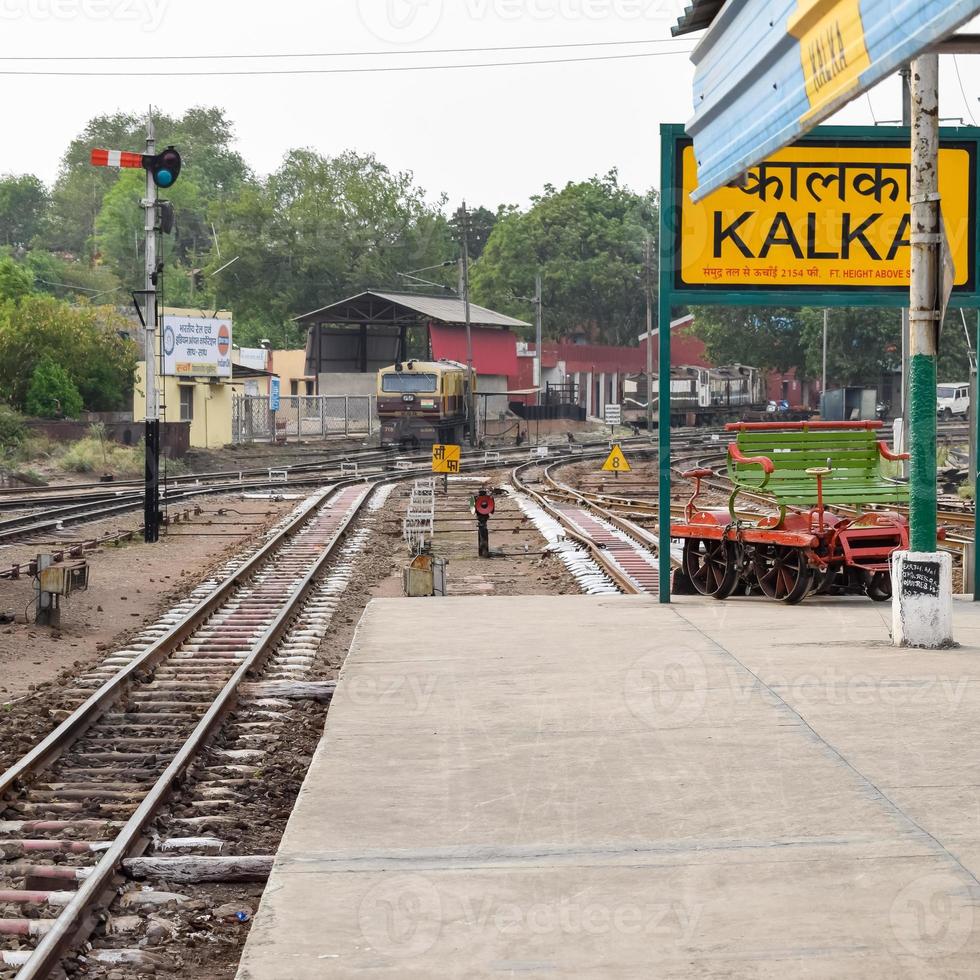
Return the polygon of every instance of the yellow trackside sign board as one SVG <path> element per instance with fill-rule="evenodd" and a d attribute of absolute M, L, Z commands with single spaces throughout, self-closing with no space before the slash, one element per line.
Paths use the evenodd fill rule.
<path fill-rule="evenodd" d="M 809 139 L 788 147 L 748 171 L 741 186 L 727 185 L 693 204 L 689 196 L 698 183 L 694 151 L 688 140 L 677 141 L 678 204 L 681 212 L 675 235 L 675 289 L 844 291 L 909 287 L 910 249 L 910 150 L 901 143 L 868 140 Z M 955 273 L 954 287 L 971 292 L 975 289 L 976 215 L 976 141 L 964 140 L 959 143 L 944 143 L 940 151 L 939 178 L 942 207 Z"/>
<path fill-rule="evenodd" d="M 602 471 L 617 472 L 631 472 L 631 468 L 624 454 L 619 445 L 615 445 L 609 455 L 602 467 Z"/>
<path fill-rule="evenodd" d="M 799 0 L 797 11 L 788 17 L 787 32 L 798 40 L 805 89 L 811 110 L 800 119 L 803 123 L 834 102 L 846 97 L 849 92 L 858 89 L 862 73 L 871 67 L 862 20 L 859 0 Z"/>
<path fill-rule="evenodd" d="M 461 449 L 460 445 L 434 444 L 432 448 L 432 472 L 437 473 L 455 474 L 460 472 Z"/>

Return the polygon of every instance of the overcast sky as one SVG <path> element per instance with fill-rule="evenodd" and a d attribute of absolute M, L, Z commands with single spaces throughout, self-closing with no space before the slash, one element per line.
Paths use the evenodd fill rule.
<path fill-rule="evenodd" d="M 655 185 L 658 178 L 658 124 L 689 119 L 691 88 L 690 40 L 671 41 L 669 29 L 686 0 L 275 0 L 0 0 L 0 67 L 4 72 L 141 69 L 138 62 L 65 62 L 64 56 L 203 55 L 202 61 L 152 62 L 153 77 L 5 77 L 0 173 L 32 172 L 51 183 L 66 145 L 92 115 L 120 110 L 139 111 L 151 103 L 174 115 L 195 104 L 223 106 L 235 124 L 240 152 L 259 174 L 274 170 L 287 149 L 305 145 L 328 155 L 348 148 L 374 152 L 392 169 L 409 169 L 431 196 L 447 191 L 452 202 L 524 204 L 548 182 L 559 185 L 617 167 L 624 182 L 639 191 Z M 307 67 L 367 68 L 614 56 L 618 60 L 452 70 L 241 77 L 198 77 L 182 74 L 189 70 Z M 941 91 L 942 115 L 980 119 L 980 61 L 962 56 L 958 60 L 967 106 L 950 58 L 944 58 Z M 891 79 L 844 110 L 835 122 L 863 123 L 899 117 L 899 83 Z M 412 50 L 589 43 L 592 47 L 448 54 L 409 54 Z M 300 54 L 378 51 L 366 56 L 313 59 L 218 60 L 217 55 Z M 663 43 L 596 46 L 598 42 L 634 42 L 661 38 Z M 621 58 L 655 49 L 664 52 L 653 57 Z M 56 59 L 49 61 L 12 60 L 31 56 Z"/>

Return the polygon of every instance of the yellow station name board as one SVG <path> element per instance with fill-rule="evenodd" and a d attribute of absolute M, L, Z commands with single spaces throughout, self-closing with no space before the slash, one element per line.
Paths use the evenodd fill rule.
<path fill-rule="evenodd" d="M 680 255 L 674 288 L 701 288 L 778 290 L 803 287 L 839 292 L 856 288 L 909 287 L 911 233 L 909 212 L 910 150 L 893 142 L 874 145 L 874 141 L 837 145 L 824 141 L 805 141 L 784 149 L 749 171 L 742 183 L 721 188 L 694 204 L 689 197 L 698 182 L 694 152 L 688 141 L 679 142 L 680 218 L 675 247 Z M 946 231 L 956 272 L 954 287 L 972 286 L 976 203 L 974 194 L 976 143 L 945 145 L 940 151 L 939 180 Z"/>

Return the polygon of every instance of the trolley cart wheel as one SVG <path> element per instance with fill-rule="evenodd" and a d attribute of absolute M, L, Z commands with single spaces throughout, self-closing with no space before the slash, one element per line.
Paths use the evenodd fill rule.
<path fill-rule="evenodd" d="M 728 598 L 734 591 L 738 578 L 733 545 L 729 542 L 718 540 L 688 538 L 685 542 L 683 556 L 683 566 L 685 573 L 697 592 L 720 600 Z"/>
<path fill-rule="evenodd" d="M 829 565 L 825 568 L 813 570 L 812 576 L 811 595 L 824 595 L 831 594 L 838 585 L 839 567 L 833 565 Z"/>
<path fill-rule="evenodd" d="M 865 587 L 866 595 L 875 602 L 884 602 L 890 600 L 893 592 L 891 576 L 889 572 L 885 571 L 877 571 L 867 576 Z"/>
<path fill-rule="evenodd" d="M 803 600 L 809 591 L 812 583 L 813 575 L 803 549 L 769 544 L 756 545 L 753 563 L 757 584 L 767 597 L 790 604 L 796 604 Z"/>

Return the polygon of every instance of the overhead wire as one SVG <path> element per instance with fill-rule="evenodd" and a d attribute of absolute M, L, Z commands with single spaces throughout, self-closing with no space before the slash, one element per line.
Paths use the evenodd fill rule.
<path fill-rule="evenodd" d="M 502 52 L 515 51 L 610 47 L 656 44 L 674 45 L 687 42 L 685 38 L 648 38 L 648 39 L 531 44 L 395 50 L 389 49 L 358 51 L 261 53 L 253 53 L 166 55 L 7 55 L 0 56 L 3 61 L 113 62 L 118 61 L 163 61 L 206 60 L 210 62 L 225 60 L 265 60 L 364 57 L 377 57 Z"/>
<path fill-rule="evenodd" d="M 457 70 L 602 62 L 642 59 L 692 53 L 694 48 L 673 51 L 663 50 L 614 55 L 601 55 L 564 58 L 454 64 L 345 67 L 318 67 L 271 69 L 218 70 L 192 70 L 179 72 L 182 77 L 220 77 L 321 75 L 334 74 L 396 73 L 427 71 L 453 71 Z M 0 76 L 97 78 L 118 77 L 150 77 L 159 78 L 159 71 L 65 71 L 26 69 L 16 70 L 0 69 Z"/>
<path fill-rule="evenodd" d="M 972 106 L 966 95 L 958 63 L 958 57 L 955 53 L 953 56 L 953 64 L 960 91 L 969 116 L 973 125 L 976 125 L 976 120 L 974 116 Z"/>

